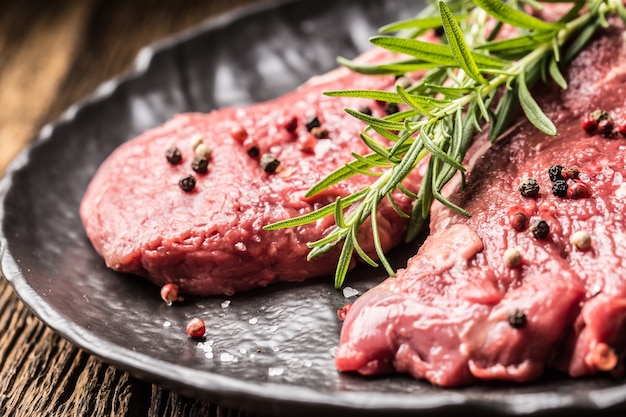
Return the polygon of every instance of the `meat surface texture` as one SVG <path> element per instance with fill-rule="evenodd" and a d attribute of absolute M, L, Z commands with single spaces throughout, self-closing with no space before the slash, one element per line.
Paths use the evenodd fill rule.
<path fill-rule="evenodd" d="M 308 225 L 275 231 L 263 231 L 263 226 L 310 212 L 359 190 L 373 181 L 371 177 L 357 176 L 314 197 L 304 198 L 305 192 L 320 179 L 352 159 L 351 151 L 363 154 L 369 152 L 358 136 L 365 124 L 345 113 L 344 108 L 360 109 L 367 105 L 376 116 L 386 115 L 384 105 L 371 100 L 324 97 L 323 91 L 346 89 L 391 89 L 395 83 L 394 77 L 361 76 L 344 69 L 340 69 L 310 80 L 295 92 L 270 102 L 247 107 L 223 109 L 206 114 L 182 114 L 161 126 L 148 131 L 116 149 L 101 166 L 92 180 L 81 203 L 80 214 L 88 237 L 111 269 L 147 277 L 156 284 L 177 283 L 183 292 L 196 295 L 230 294 L 280 281 L 296 281 L 333 272 L 339 254 L 335 250 L 307 263 L 308 243 L 322 238 L 335 227 L 332 216 Z M 387 250 L 401 241 L 407 224 L 386 201 L 379 212 L 382 245 Z M 211 151 L 207 174 L 192 172 L 191 164 L 195 152 L 191 142 L 199 138 Z M 260 157 L 269 153 L 281 162 L 276 172 L 268 173 L 261 166 Z M 364 224 L 358 239 L 369 254 L 374 254 L 370 228 Z M 194 189 L 188 193 L 179 188 L 179 179 L 192 173 L 197 181 Z M 390 58 L 388 53 L 373 49 L 359 59 L 369 62 Z M 174 146 L 179 149 L 183 160 L 177 164 L 167 163 L 165 151 Z M 306 125 L 312 115 L 316 115 L 322 128 L 310 133 Z M 410 198 L 396 194 L 398 204 L 403 210 L 410 211 Z M 414 191 L 421 178 L 416 172 L 405 185 Z M 241 132 L 243 127 L 249 139 L 243 144 L 233 130 Z M 255 143 L 259 156 L 249 156 L 248 151 Z"/>
<path fill-rule="evenodd" d="M 611 27 L 596 38 L 567 68 L 568 90 L 545 86 L 535 97 L 559 130 L 557 137 L 548 137 L 531 126 L 522 115 L 515 121 L 513 131 L 503 140 L 490 147 L 472 162 L 466 188 L 450 191 L 451 199 L 473 215 L 469 219 L 440 206 L 431 211 L 431 234 L 403 271 L 359 297 L 345 318 L 336 359 L 338 369 L 368 375 L 398 371 L 443 386 L 460 386 L 480 380 L 530 381 L 541 376 L 549 367 L 576 377 L 605 373 L 619 374 L 626 351 L 626 181 L 626 137 L 586 133 L 581 127 L 581 119 L 595 109 L 606 109 L 618 123 L 626 117 L 626 56 L 622 27 Z M 566 168 L 578 167 L 579 179 L 569 182 L 569 192 L 564 198 L 553 195 L 548 169 L 556 163 Z M 536 178 L 541 188 L 537 197 L 522 197 L 517 187 L 524 178 Z M 536 220 L 543 220 L 549 227 L 549 234 L 541 240 L 530 233 Z M 571 241 L 576 232 L 587 232 L 591 239 L 590 248 L 580 249 Z M 514 249 L 522 256 L 519 264 L 505 260 L 512 252 L 506 249 Z M 518 224 L 521 212 L 527 220 Z"/>

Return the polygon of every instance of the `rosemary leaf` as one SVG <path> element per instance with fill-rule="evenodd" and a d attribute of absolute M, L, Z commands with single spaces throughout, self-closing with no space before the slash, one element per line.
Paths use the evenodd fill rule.
<path fill-rule="evenodd" d="M 508 5 L 504 2 L 500 0 L 475 0 L 474 3 L 484 10 L 490 15 L 503 22 L 521 28 L 542 31 L 555 31 L 562 28 L 562 24 L 558 23 L 550 23 L 528 15 Z"/>
<path fill-rule="evenodd" d="M 339 66 L 343 66 L 355 72 L 366 75 L 386 75 L 395 74 L 395 72 L 381 67 L 379 65 L 360 63 L 347 59 L 343 57 L 338 57 L 336 60 Z"/>
<path fill-rule="evenodd" d="M 518 79 L 518 98 L 525 114 L 531 123 L 541 131 L 548 135 L 553 136 L 557 134 L 556 128 L 552 121 L 546 116 L 534 99 L 528 89 L 526 82 L 525 72 L 522 71 Z"/>
<path fill-rule="evenodd" d="M 374 243 L 376 252 L 378 256 L 380 261 L 383 265 L 390 276 L 395 276 L 395 272 L 389 263 L 386 257 L 381 243 L 379 230 L 378 225 L 377 209 L 377 205 L 373 205 L 371 212 L 371 217 L 373 236 Z"/>
<path fill-rule="evenodd" d="M 395 61 L 397 62 L 379 64 L 378 67 L 382 70 L 387 71 L 387 73 L 402 74 L 419 71 L 428 70 L 441 67 L 441 66 L 437 64 L 416 59 L 410 59 L 412 60 Z"/>
<path fill-rule="evenodd" d="M 456 98 L 461 97 L 471 92 L 474 89 L 471 87 L 451 87 L 438 85 L 434 84 L 426 83 L 425 86 L 435 93 L 439 93 L 448 98 Z"/>
<path fill-rule="evenodd" d="M 576 56 L 589 41 L 596 32 L 598 27 L 600 26 L 599 22 L 595 22 L 590 25 L 583 28 L 575 39 L 567 48 L 562 54 L 562 62 L 567 63 Z"/>
<path fill-rule="evenodd" d="M 351 240 L 355 250 L 361 259 L 362 259 L 368 264 L 373 267 L 377 267 L 378 265 L 362 248 L 359 243 L 356 235 L 354 231 L 354 229 L 353 228 L 350 232 L 350 240 Z"/>
<path fill-rule="evenodd" d="M 400 103 L 402 100 L 400 96 L 396 93 L 391 92 L 387 91 L 373 90 L 340 90 L 336 91 L 328 91 L 323 93 L 326 95 L 332 97 L 348 97 L 368 99 L 381 101 L 393 103 Z"/>
<path fill-rule="evenodd" d="M 404 128 L 404 124 L 402 123 L 377 118 L 348 108 L 344 110 L 352 116 L 370 125 L 379 127 L 383 129 L 400 131 Z"/>
<path fill-rule="evenodd" d="M 388 161 L 393 164 L 397 164 L 402 160 L 390 154 L 388 149 L 381 145 L 380 143 L 364 132 L 361 132 L 360 135 L 361 138 L 364 142 L 371 150 L 387 160 Z"/>
<path fill-rule="evenodd" d="M 398 205 L 394 199 L 391 193 L 389 193 L 386 195 L 388 202 L 389 200 L 390 205 L 399 216 L 406 219 L 410 218 L 410 215 L 404 212 Z"/>
<path fill-rule="evenodd" d="M 388 33 L 408 29 L 433 29 L 441 27 L 441 19 L 438 17 L 429 17 L 408 19 L 388 24 L 379 28 L 379 33 Z M 454 16 L 457 21 L 462 21 L 467 19 L 471 15 L 467 14 L 457 15 Z"/>
<path fill-rule="evenodd" d="M 429 102 L 426 100 L 420 100 L 417 96 L 413 96 L 407 93 L 405 89 L 398 85 L 397 88 L 398 95 L 405 104 L 409 105 L 413 109 L 420 115 L 432 115 L 432 107 L 427 106 L 423 105 Z"/>
<path fill-rule="evenodd" d="M 556 59 L 552 58 L 554 59 L 550 59 L 549 68 L 549 72 L 552 78 L 562 89 L 566 90 L 568 87 L 567 82 L 563 76 L 558 66 Z"/>
<path fill-rule="evenodd" d="M 534 49 L 538 43 L 544 42 L 554 37 L 553 32 L 540 32 L 542 33 L 531 34 L 514 38 L 488 42 L 481 45 L 477 45 L 475 49 L 489 51 L 493 53 L 504 52 L 508 52 L 512 50 L 520 51 L 530 51 Z"/>
<path fill-rule="evenodd" d="M 492 126 L 489 133 L 490 141 L 494 142 L 504 131 L 508 127 L 510 119 L 517 108 L 518 101 L 516 92 L 509 90 L 507 90 L 498 104 L 496 109 Z"/>
<path fill-rule="evenodd" d="M 345 279 L 346 275 L 351 263 L 352 257 L 352 252 L 354 248 L 353 241 L 350 239 L 345 239 L 340 256 L 338 262 L 335 274 L 335 288 L 341 288 Z"/>
<path fill-rule="evenodd" d="M 480 72 L 479 68 L 474 59 L 471 51 L 465 40 L 465 36 L 454 16 L 446 4 L 440 1 L 439 4 L 442 22 L 446 35 L 452 54 L 460 66 L 472 79 L 481 84 L 487 84 L 487 82 Z"/>
<path fill-rule="evenodd" d="M 457 161 L 453 159 L 446 153 L 430 138 L 429 134 L 422 130 L 420 133 L 420 137 L 423 142 L 425 147 L 434 157 L 439 159 L 449 164 L 456 169 L 461 171 L 465 171 L 465 167 Z"/>
<path fill-rule="evenodd" d="M 347 229 L 348 227 L 345 221 L 343 210 L 341 204 L 341 198 L 339 195 L 333 205 L 335 209 L 334 212 L 335 223 L 338 227 L 343 229 Z"/>
<path fill-rule="evenodd" d="M 371 43 L 377 46 L 382 47 L 391 51 L 401 53 L 412 56 L 421 60 L 442 66 L 448 66 L 455 67 L 457 62 L 449 48 L 444 45 L 426 42 L 414 39 L 398 38 L 390 36 L 376 36 L 370 39 Z M 473 53 L 473 58 L 477 64 L 490 68 L 504 68 L 508 63 L 508 61 L 477 53 Z"/>

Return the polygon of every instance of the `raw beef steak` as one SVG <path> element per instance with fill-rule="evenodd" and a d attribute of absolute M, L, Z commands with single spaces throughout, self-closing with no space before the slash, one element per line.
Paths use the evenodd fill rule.
<path fill-rule="evenodd" d="M 345 69 L 338 69 L 326 75 L 312 79 L 295 92 L 270 102 L 246 107 L 224 109 L 207 114 L 183 114 L 121 146 L 102 164 L 89 186 L 80 207 L 80 213 L 87 235 L 111 269 L 145 276 L 158 285 L 177 283 L 183 292 L 200 295 L 229 294 L 279 281 L 296 281 L 333 272 L 338 256 L 337 250 L 309 262 L 307 243 L 324 237 L 334 226 L 333 216 L 305 226 L 275 231 L 263 231 L 262 226 L 310 212 L 359 190 L 373 181 L 372 177 L 357 176 L 309 199 L 303 196 L 309 188 L 332 171 L 353 159 L 351 152 L 368 153 L 359 136 L 364 124 L 345 113 L 344 108 L 362 109 L 365 105 L 377 116 L 385 116 L 385 104 L 367 100 L 324 97 L 323 91 L 343 89 L 392 89 L 395 77 L 360 76 Z M 386 201 L 378 212 L 382 244 L 386 250 L 402 241 L 407 224 Z M 195 173 L 191 167 L 194 156 L 193 140 L 211 149 L 206 173 Z M 367 253 L 374 254 L 370 227 L 364 224 L 359 239 Z M 386 51 L 374 50 L 362 57 L 363 62 L 392 58 Z M 182 190 L 178 180 L 190 174 L 194 175 L 196 183 L 190 191 Z M 176 146 L 183 160 L 171 163 L 166 160 L 166 151 Z M 403 210 L 410 211 L 410 199 L 399 193 L 396 200 Z M 405 185 L 415 192 L 421 176 L 416 172 Z M 277 168 L 263 158 L 263 154 L 271 154 L 281 163 Z M 182 185 L 192 187 L 191 180 Z"/>
<path fill-rule="evenodd" d="M 605 372 L 620 373 L 626 349 L 626 184 L 626 138 L 618 134 L 587 134 L 581 127 L 581 121 L 591 110 L 606 109 L 618 123 L 626 118 L 626 55 L 622 28 L 612 27 L 595 40 L 567 67 L 568 89 L 543 88 L 539 103 L 559 129 L 558 137 L 546 137 L 520 116 L 509 136 L 484 152 L 472 165 L 466 189 L 453 191 L 451 199 L 473 215 L 469 219 L 440 206 L 431 211 L 431 234 L 419 251 L 397 275 L 369 291 L 354 303 L 344 322 L 335 364 L 342 371 L 356 371 L 366 375 L 398 371 L 443 386 L 458 386 L 478 380 L 505 380 L 521 382 L 538 378 L 546 368 L 556 368 L 576 377 Z M 527 178 L 535 178 L 541 189 L 536 197 L 523 197 L 517 187 Z M 557 176 L 550 178 L 549 171 L 554 164 L 565 167 L 561 174 L 568 188 L 564 196 L 556 196 L 562 189 Z"/>

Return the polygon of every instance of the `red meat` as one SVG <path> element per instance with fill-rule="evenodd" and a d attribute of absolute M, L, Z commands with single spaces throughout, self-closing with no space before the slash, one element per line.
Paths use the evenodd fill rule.
<path fill-rule="evenodd" d="M 520 115 L 508 137 L 486 150 L 472 165 L 466 188 L 451 192 L 451 199 L 473 215 L 469 219 L 440 206 L 432 209 L 431 234 L 407 267 L 355 301 L 344 322 L 336 363 L 340 371 L 356 371 L 366 375 L 394 371 L 411 374 L 443 386 L 457 386 L 480 380 L 528 381 L 540 377 L 546 368 L 557 368 L 575 377 L 619 370 L 621 359 L 626 353 L 626 181 L 626 137 L 585 133 L 580 122 L 591 110 L 606 109 L 617 121 L 626 118 L 626 54 L 622 29 L 613 27 L 589 45 L 567 68 L 568 89 L 543 88 L 539 102 L 560 132 L 554 139 L 539 132 Z M 572 188 L 585 190 L 559 198 L 553 195 L 548 169 L 556 163 L 566 168 L 578 167 L 579 179 L 566 178 Z M 535 177 L 541 187 L 538 197 L 523 197 L 518 190 L 521 180 Z M 531 221 L 543 219 L 550 228 L 544 239 L 534 238 L 529 229 Z M 589 232 L 591 247 L 579 250 L 570 240 L 577 231 Z M 515 248 L 521 255 L 521 265 L 506 266 L 504 251 Z M 529 221 L 516 224 L 514 214 L 523 213 Z"/>
<path fill-rule="evenodd" d="M 339 255 L 334 251 L 310 262 L 306 260 L 309 250 L 307 243 L 324 237 L 334 226 L 333 216 L 305 226 L 275 231 L 263 231 L 262 226 L 310 212 L 355 192 L 371 183 L 373 177 L 357 176 L 312 198 L 305 198 L 304 194 L 311 186 L 335 169 L 354 159 L 350 152 L 368 153 L 358 134 L 365 125 L 343 111 L 345 107 L 357 109 L 368 105 L 376 116 L 384 116 L 384 105 L 371 100 L 329 98 L 322 95 L 323 91 L 343 89 L 392 89 L 395 77 L 360 76 L 343 68 L 311 80 L 295 92 L 270 102 L 241 108 L 228 108 L 207 114 L 183 114 L 121 146 L 104 162 L 88 187 L 80 208 L 81 217 L 88 236 L 109 267 L 115 270 L 146 276 L 156 284 L 175 283 L 186 293 L 202 295 L 223 293 L 228 294 L 281 281 L 296 281 L 333 272 Z M 379 224 L 383 248 L 388 249 L 402 241 L 407 222 L 396 214 L 386 201 L 379 211 Z M 189 140 L 198 136 L 212 150 L 207 174 L 195 174 L 190 167 L 194 152 Z M 243 127 L 250 141 L 256 141 L 260 154 L 271 153 L 281 162 L 276 173 L 266 173 L 261 166 L 259 158 L 248 155 L 246 143 L 239 143 Z M 363 226 L 359 241 L 369 253 L 374 254 L 369 224 Z M 190 192 L 183 191 L 178 184 L 180 178 L 191 173 L 197 178 L 196 187 Z M 307 117 L 316 114 L 322 126 L 315 139 L 306 127 Z M 174 165 L 166 161 L 166 151 L 174 145 L 182 153 L 182 161 Z M 391 58 L 387 52 L 372 51 L 361 59 L 372 61 Z M 395 200 L 406 212 L 410 211 L 411 200 L 400 193 Z M 415 191 L 421 176 L 416 172 L 405 185 Z"/>

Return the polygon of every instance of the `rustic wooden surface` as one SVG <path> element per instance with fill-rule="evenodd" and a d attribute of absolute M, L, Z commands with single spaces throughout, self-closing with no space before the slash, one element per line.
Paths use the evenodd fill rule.
<path fill-rule="evenodd" d="M 191 26 L 206 18 L 260 0 L 155 0 L 151 1 L 99 0 L 0 0 L 0 176 L 14 156 L 26 146 L 42 125 L 57 118 L 69 106 L 89 93 L 105 80 L 129 70 L 136 54 L 141 47 Z M 252 416 L 248 413 L 225 409 L 205 402 L 197 401 L 137 379 L 104 363 L 62 339 L 31 314 L 4 279 L 0 277 L 0 415 L 9 417 L 66 416 Z"/>

